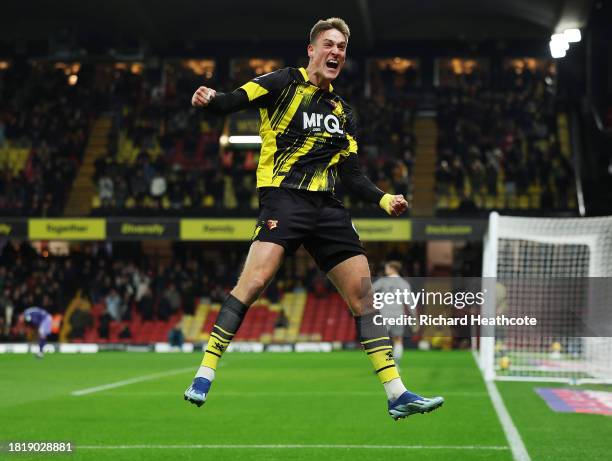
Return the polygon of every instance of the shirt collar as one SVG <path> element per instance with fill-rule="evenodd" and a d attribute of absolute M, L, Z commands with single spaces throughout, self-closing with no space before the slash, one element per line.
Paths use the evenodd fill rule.
<path fill-rule="evenodd" d="M 299 70 L 306 83 L 307 81 L 308 83 L 309 79 L 306 69 L 304 67 L 300 67 Z M 331 92 L 333 92 L 333 87 L 331 83 L 330 83 L 328 91 Z"/>

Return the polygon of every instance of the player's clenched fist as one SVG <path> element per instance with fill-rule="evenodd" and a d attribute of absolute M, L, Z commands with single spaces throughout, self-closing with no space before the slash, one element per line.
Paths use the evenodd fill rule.
<path fill-rule="evenodd" d="M 393 215 L 398 216 L 407 210 L 408 206 L 408 203 L 402 194 L 397 195 L 385 194 L 380 201 L 380 205 L 389 215 Z"/>
<path fill-rule="evenodd" d="M 192 97 L 192 106 L 197 107 L 206 107 L 216 95 L 216 91 L 210 88 L 204 86 L 200 86 L 195 92 Z"/>

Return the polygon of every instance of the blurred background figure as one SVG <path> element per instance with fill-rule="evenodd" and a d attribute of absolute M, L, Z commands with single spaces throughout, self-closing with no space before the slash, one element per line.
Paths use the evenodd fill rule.
<path fill-rule="evenodd" d="M 30 327 L 37 331 L 39 351 L 35 354 L 38 358 L 42 358 L 44 355 L 44 348 L 48 336 L 50 335 L 52 327 L 52 315 L 45 310 L 39 307 L 34 306 L 27 309 L 23 312 L 23 321 Z"/>
<path fill-rule="evenodd" d="M 181 324 L 177 323 L 170 331 L 168 335 L 168 341 L 169 345 L 173 348 L 181 349 L 183 345 L 184 340 L 184 336 L 181 328 Z"/>
<path fill-rule="evenodd" d="M 411 289 L 410 285 L 406 280 L 401 277 L 400 273 L 402 266 L 400 261 L 387 261 L 384 266 L 384 276 L 374 282 L 373 288 L 376 293 L 401 293 L 403 298 L 404 293 L 409 293 Z M 403 325 L 391 325 L 387 327 L 393 344 L 393 358 L 399 368 L 404 350 L 404 334 L 406 327 Z M 406 307 L 411 307 L 396 301 L 391 303 L 385 303 L 381 311 L 383 318 L 388 319 L 396 319 L 400 322 L 406 313 Z"/>

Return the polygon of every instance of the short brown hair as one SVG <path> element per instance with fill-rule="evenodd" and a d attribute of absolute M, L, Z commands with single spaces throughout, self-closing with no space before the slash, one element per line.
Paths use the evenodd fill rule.
<path fill-rule="evenodd" d="M 401 271 L 402 267 L 402 263 L 400 261 L 394 260 L 390 260 L 392 261 L 388 261 L 386 264 L 396 272 L 399 274 Z"/>
<path fill-rule="evenodd" d="M 341 32 L 345 36 L 347 43 L 350 36 L 350 30 L 348 26 L 344 20 L 336 17 L 332 17 L 324 20 L 319 20 L 311 29 L 309 38 L 310 40 L 310 44 L 313 44 L 317 37 L 320 33 L 331 29 L 335 29 Z"/>

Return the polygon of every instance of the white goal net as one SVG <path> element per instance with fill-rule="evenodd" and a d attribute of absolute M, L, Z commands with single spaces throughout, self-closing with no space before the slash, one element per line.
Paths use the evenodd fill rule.
<path fill-rule="evenodd" d="M 494 293 L 487 296 L 481 314 L 488 316 L 504 315 L 512 317 L 529 316 L 537 319 L 537 327 L 498 327 L 480 330 L 479 364 L 486 379 L 544 381 L 562 381 L 574 383 L 597 382 L 612 382 L 612 217 L 592 218 L 528 218 L 500 216 L 496 213 L 491 213 L 484 245 L 483 266 L 483 286 L 495 286 Z"/>

